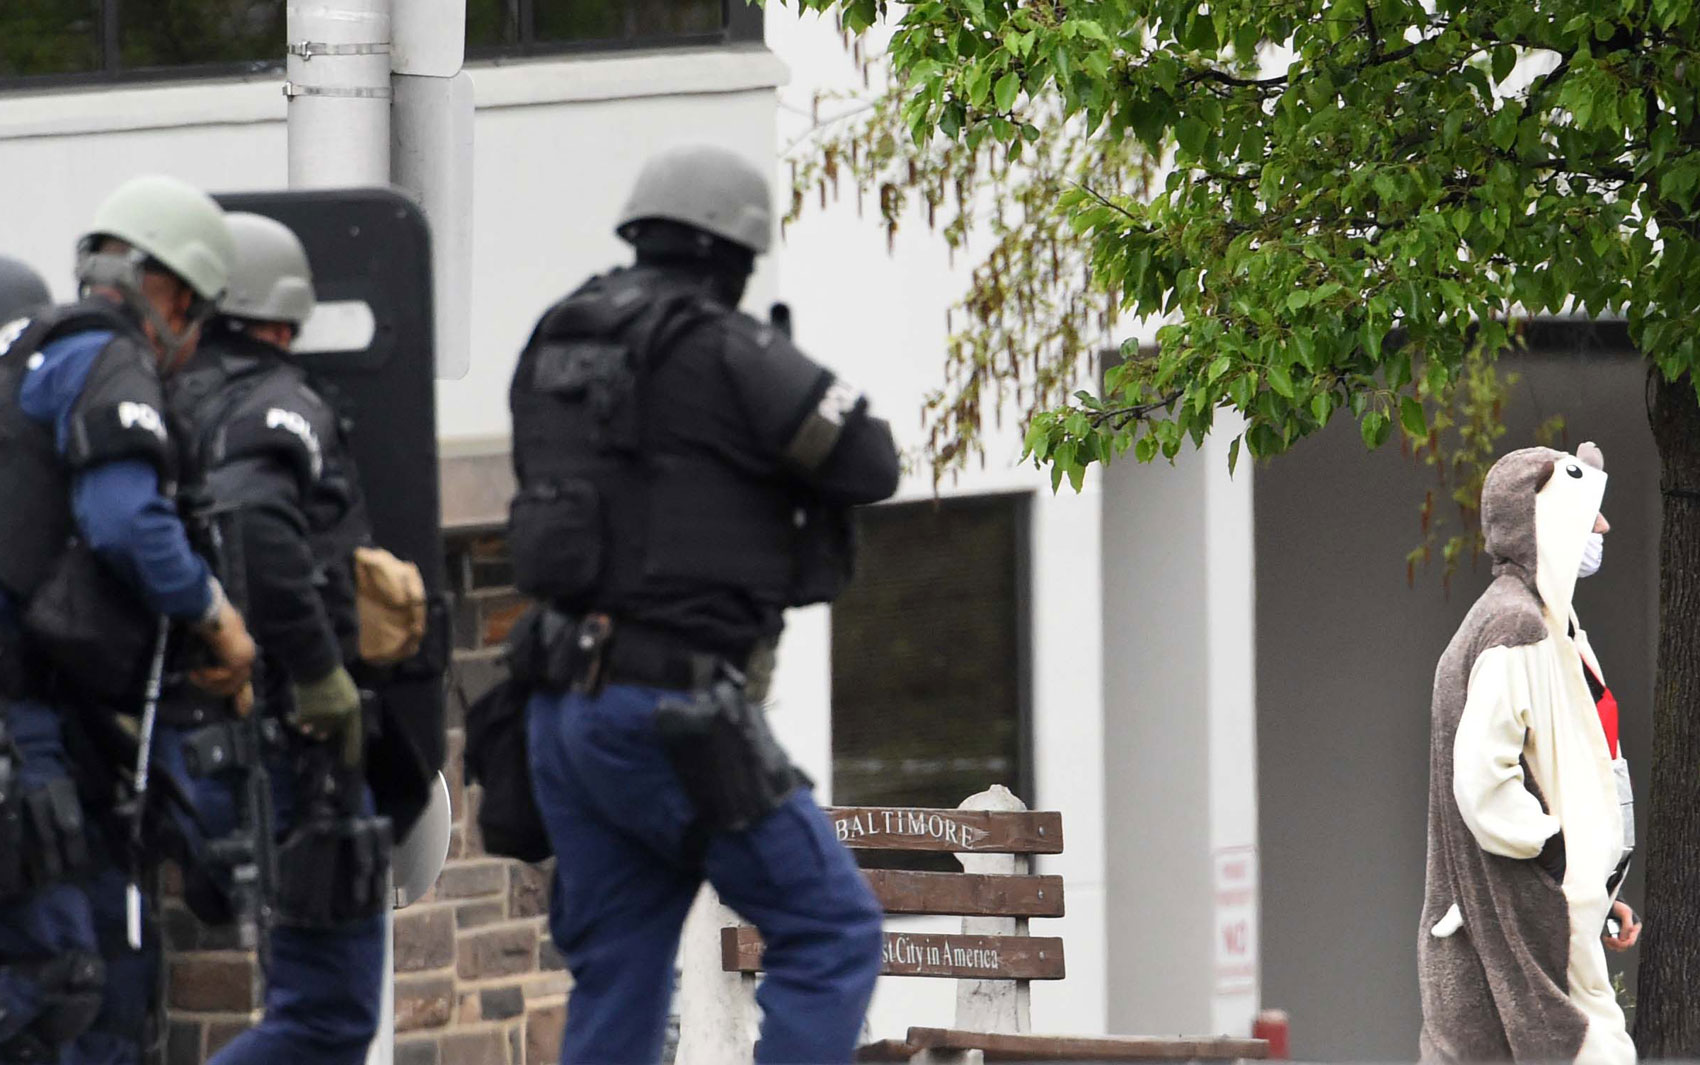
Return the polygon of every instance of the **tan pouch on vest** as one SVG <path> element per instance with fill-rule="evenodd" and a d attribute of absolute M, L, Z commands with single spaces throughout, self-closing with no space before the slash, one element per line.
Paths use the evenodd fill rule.
<path fill-rule="evenodd" d="M 358 606 L 360 658 L 375 665 L 390 665 L 406 660 L 418 652 L 426 632 L 427 606 L 423 579 L 418 567 L 381 548 L 361 547 L 355 549 L 354 560 Z"/>

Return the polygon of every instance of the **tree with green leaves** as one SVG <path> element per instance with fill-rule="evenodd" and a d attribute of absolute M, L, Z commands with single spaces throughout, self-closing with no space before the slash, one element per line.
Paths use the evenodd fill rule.
<path fill-rule="evenodd" d="M 1054 323 L 1056 308 L 998 305 L 951 354 L 952 388 L 930 408 L 948 443 L 973 442 L 972 418 L 1000 388 L 1023 389 L 1033 411 L 1027 449 L 1060 480 L 1131 452 L 1138 461 L 1175 456 L 1232 411 L 1230 461 L 1272 458 L 1340 416 L 1353 420 L 1372 449 L 1399 435 L 1416 448 L 1435 448 L 1465 410 L 1477 468 L 1494 429 L 1492 363 L 1531 314 L 1622 317 L 1649 364 L 1652 429 L 1663 463 L 1661 620 L 1647 866 L 1649 926 L 1640 971 L 1636 1039 L 1649 1057 L 1700 1055 L 1700 895 L 1700 576 L 1700 5 L 1683 0 L 920 0 L 890 12 L 893 98 L 850 142 L 877 147 L 897 129 L 908 138 L 903 152 L 850 161 L 887 196 L 942 191 L 953 171 L 912 165 L 942 152 L 1003 160 L 1026 190 L 1022 154 L 1079 142 L 1121 166 L 1061 168 L 1028 210 L 1068 226 L 1057 256 L 1084 255 L 1089 272 L 1073 291 L 1134 317 L 1163 322 L 1150 349 L 1131 344 L 1098 387 L 1059 397 L 1079 351 L 1025 350 L 1008 317 Z M 854 34 L 886 18 L 885 0 L 798 0 L 806 7 L 835 11 Z M 969 310 L 1005 272 L 975 273 Z M 1029 299 L 1048 282 L 1041 263 L 1018 284 Z M 1153 189 L 1144 184 L 1152 160 L 1167 168 Z M 960 462 L 964 452 L 935 447 L 935 461 Z M 839 142 L 825 165 L 851 157 Z"/>

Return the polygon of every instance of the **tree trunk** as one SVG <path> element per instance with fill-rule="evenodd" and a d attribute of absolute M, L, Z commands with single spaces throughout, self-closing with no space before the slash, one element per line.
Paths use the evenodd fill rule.
<path fill-rule="evenodd" d="M 1672 1060 L 1700 1058 L 1700 407 L 1692 380 L 1686 376 L 1672 385 L 1655 370 L 1651 426 L 1661 458 L 1663 506 L 1660 570 L 1660 628 L 1655 696 L 1651 779 L 1642 785 L 1651 811 L 1646 853 L 1646 929 L 1642 939 L 1635 1023 L 1636 1041 L 1642 1057 Z"/>

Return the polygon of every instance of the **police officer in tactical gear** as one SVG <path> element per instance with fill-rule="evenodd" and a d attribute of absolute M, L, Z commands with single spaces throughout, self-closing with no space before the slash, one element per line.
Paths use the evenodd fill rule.
<path fill-rule="evenodd" d="M 78 251 L 82 303 L 46 310 L 5 327 L 0 339 L 0 544 L 0 1062 L 135 1062 L 151 993 L 151 971 L 115 974 L 112 964 L 126 965 L 125 885 L 137 860 L 122 829 L 101 831 L 119 786 L 115 762 L 87 755 L 92 737 L 112 733 L 115 716 L 139 712 L 160 616 L 180 622 L 208 655 L 195 680 L 209 690 L 232 696 L 246 685 L 255 652 L 243 622 L 190 544 L 172 499 L 178 458 L 166 421 L 161 382 L 195 349 L 201 324 L 226 286 L 233 247 L 219 207 L 203 193 L 172 178 L 152 177 L 127 182 L 102 204 Z"/>
<path fill-rule="evenodd" d="M 870 415 L 865 397 L 798 351 L 781 332 L 736 311 L 757 256 L 768 249 L 772 226 L 769 184 L 759 171 L 725 150 L 696 146 L 664 153 L 645 166 L 617 227 L 638 262 L 590 281 L 545 313 L 520 358 L 511 389 L 517 493 L 511 516 L 510 546 L 520 589 L 546 604 L 523 623 L 510 650 L 516 675 L 537 689 L 529 707 L 529 757 L 535 795 L 558 862 L 550 928 L 575 978 L 562 1062 L 654 1062 L 661 1056 L 676 952 L 684 919 L 703 879 L 762 932 L 768 974 L 758 995 L 764 1014 L 758 1062 L 848 1062 L 852 1056 L 881 959 L 880 908 L 798 772 L 774 741 L 743 672 L 782 629 L 784 609 L 836 595 L 849 569 L 848 508 L 892 495 L 900 470 L 888 425 Z"/>
<path fill-rule="evenodd" d="M 237 509 L 230 537 L 240 537 L 249 618 L 262 652 L 260 712 L 288 726 L 270 730 L 269 768 L 280 848 L 276 907 L 270 941 L 265 1017 L 212 1059 L 220 1065 L 293 1061 L 348 1065 L 364 1062 L 379 1019 L 383 978 L 388 822 L 374 817 L 362 774 L 365 727 L 361 692 L 348 667 L 359 658 L 353 551 L 371 536 L 342 421 L 288 352 L 316 303 L 311 270 L 303 245 L 287 226 L 259 215 L 232 213 L 227 220 L 237 248 L 229 292 L 197 355 L 171 385 L 171 402 L 211 504 Z M 189 689 L 170 694 L 164 715 L 188 746 L 218 740 L 224 709 Z M 197 803 L 214 834 L 236 830 L 236 807 L 228 775 L 211 775 L 196 784 Z"/>
<path fill-rule="evenodd" d="M 11 322 L 34 310 L 46 308 L 52 301 L 48 288 L 42 278 L 28 265 L 10 257 L 0 256 L 0 324 Z"/>

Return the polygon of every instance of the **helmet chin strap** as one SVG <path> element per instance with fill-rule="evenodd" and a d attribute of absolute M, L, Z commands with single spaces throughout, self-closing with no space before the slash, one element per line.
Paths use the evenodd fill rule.
<path fill-rule="evenodd" d="M 162 367 L 172 367 L 194 333 L 214 312 L 216 306 L 196 298 L 186 327 L 180 332 L 173 329 L 158 309 L 142 292 L 142 271 L 146 256 L 137 250 L 124 253 L 98 253 L 84 251 L 79 254 L 77 276 L 84 297 L 93 289 L 109 289 L 118 293 L 125 306 L 151 326 L 161 347 Z"/>

